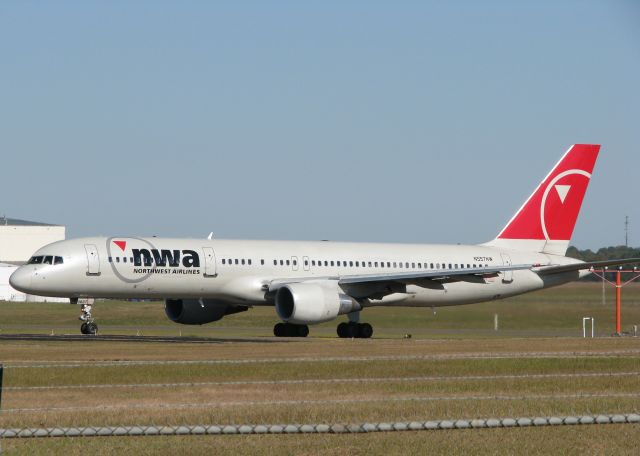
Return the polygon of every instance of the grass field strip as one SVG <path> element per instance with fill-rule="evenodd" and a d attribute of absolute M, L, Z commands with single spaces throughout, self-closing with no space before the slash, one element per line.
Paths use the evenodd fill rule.
<path fill-rule="evenodd" d="M 640 423 L 640 415 L 633 413 L 629 414 L 518 418 L 424 421 L 347 424 L 290 424 L 268 425 L 220 425 L 170 426 L 129 426 L 107 427 L 72 427 L 0 429 L 0 438 L 6 439 L 68 437 L 109 437 L 142 436 L 213 435 L 264 434 L 316 434 L 327 433 L 332 434 L 407 431 L 473 429 L 530 427 L 580 425 L 591 425 Z"/>
<path fill-rule="evenodd" d="M 611 377 L 640 376 L 640 371 L 632 372 L 612 372 L 578 373 L 528 374 L 482 375 L 454 376 L 420 376 L 398 377 L 376 377 L 313 379 L 254 380 L 238 381 L 181 382 L 173 383 L 148 383 L 126 384 L 88 384 L 45 386 L 22 386 L 4 387 L 3 390 L 45 390 L 84 389 L 91 388 L 98 389 L 121 388 L 162 388 L 185 387 L 214 386 L 278 385 L 313 384 L 375 383 L 394 382 L 424 382 L 486 380 L 504 380 L 521 379 L 525 380 L 546 379 Z"/>
<path fill-rule="evenodd" d="M 61 361 L 57 362 L 47 361 L 25 362 L 15 361 L 3 364 L 5 368 L 83 368 L 89 366 L 100 367 L 148 365 L 164 365 L 235 364 L 293 363 L 334 362 L 400 361 L 421 360 L 489 359 L 540 358 L 585 358 L 615 356 L 640 356 L 640 349 L 627 349 L 625 350 L 590 351 L 524 352 L 484 353 L 462 353 L 419 355 L 392 355 L 370 356 L 325 357 L 321 356 L 313 357 L 251 358 L 245 359 L 181 360 L 131 360 L 97 361 Z"/>
<path fill-rule="evenodd" d="M 506 395 L 478 395 L 456 396 L 423 396 L 345 399 L 299 400 L 234 401 L 162 404 L 102 405 L 95 404 L 88 406 L 53 407 L 33 408 L 4 408 L 2 414 L 19 413 L 63 412 L 68 411 L 72 412 L 89 411 L 95 412 L 128 409 L 191 409 L 195 408 L 257 406 L 304 405 L 351 404 L 358 404 L 392 402 L 421 402 L 444 401 L 484 401 L 488 400 L 499 401 L 538 400 L 613 398 L 640 398 L 640 393 L 590 393 L 556 394 Z"/>

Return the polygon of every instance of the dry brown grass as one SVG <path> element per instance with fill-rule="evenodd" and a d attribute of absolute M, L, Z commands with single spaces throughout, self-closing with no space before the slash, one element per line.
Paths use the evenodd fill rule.
<path fill-rule="evenodd" d="M 0 351 L 6 362 L 49 361 L 78 361 L 78 354 L 90 349 L 92 360 L 241 359 L 304 357 L 312 361 L 235 364 L 187 364 L 116 366 L 88 366 L 80 368 L 6 368 L 5 386 L 97 385 L 227 381 L 440 376 L 459 376 L 458 380 L 434 379 L 407 382 L 392 379 L 374 382 L 232 385 L 166 387 L 32 390 L 5 390 L 0 427 L 165 424 L 289 423 L 391 421 L 513 416 L 525 416 L 628 412 L 640 409 L 640 397 L 533 397 L 539 395 L 638 393 L 640 384 L 637 376 L 473 379 L 463 377 L 483 375 L 613 372 L 640 372 L 640 356 L 634 339 L 530 339 L 425 341 L 385 340 L 356 341 L 308 339 L 301 341 L 201 344 L 106 342 L 24 342 L 2 344 Z M 498 352 L 514 354 L 502 359 L 405 359 L 361 361 L 327 361 L 326 357 L 347 356 L 380 356 L 470 354 L 491 354 Z M 536 352 L 591 352 L 593 357 L 535 358 Z M 265 401 L 315 401 L 295 404 L 265 402 Z M 335 403 L 335 399 L 362 400 L 358 403 Z M 516 396 L 511 399 L 487 399 L 486 396 Z M 603 352 L 617 351 L 617 356 L 597 355 Z M 9 409 L 40 409 L 18 412 Z M 429 400 L 401 400 L 415 397 Z M 73 406 L 80 409 L 55 410 Z M 484 396 L 476 400 L 467 396 Z"/>
<path fill-rule="evenodd" d="M 51 342 L 3 341 L 0 347 L 0 359 L 7 363 L 62 361 L 149 360 L 180 360 L 249 359 L 288 357 L 391 356 L 414 355 L 518 353 L 523 352 L 569 352 L 627 350 L 640 350 L 640 340 L 631 338 L 603 338 L 593 339 L 571 338 L 529 338 L 444 340 L 440 339 L 409 339 L 405 340 L 391 339 L 321 339 L 317 338 L 280 340 L 255 338 L 252 342 L 238 341 L 232 338 L 223 342 L 181 343 L 154 343 L 95 341 L 70 341 Z"/>

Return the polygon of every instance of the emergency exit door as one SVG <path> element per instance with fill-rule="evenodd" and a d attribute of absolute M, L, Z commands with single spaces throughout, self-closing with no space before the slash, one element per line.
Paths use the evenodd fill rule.
<path fill-rule="evenodd" d="M 509 270 L 510 271 L 504 271 L 503 274 L 503 282 L 508 283 L 512 282 L 513 280 L 513 271 Z M 502 254 L 503 264 L 505 266 L 512 266 L 512 262 L 510 256 L 507 254 Z"/>
<path fill-rule="evenodd" d="M 97 248 L 94 244 L 85 244 L 85 249 L 87 256 L 87 275 L 100 275 L 100 263 L 99 256 Z"/>

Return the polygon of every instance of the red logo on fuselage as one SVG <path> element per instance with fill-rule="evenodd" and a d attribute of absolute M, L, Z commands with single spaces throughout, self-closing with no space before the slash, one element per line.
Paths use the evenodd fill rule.
<path fill-rule="evenodd" d="M 127 242 L 125 241 L 113 241 L 123 252 L 125 251 Z"/>

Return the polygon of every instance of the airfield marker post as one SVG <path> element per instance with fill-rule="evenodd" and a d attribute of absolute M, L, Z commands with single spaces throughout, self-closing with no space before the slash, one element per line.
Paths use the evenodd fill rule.
<path fill-rule="evenodd" d="M 616 274 L 616 335 L 621 335 L 621 291 L 622 287 L 621 280 L 621 268 L 619 268 Z"/>
<path fill-rule="evenodd" d="M 583 317 L 582 321 L 583 331 L 583 338 L 587 337 L 586 327 L 587 321 L 590 321 L 591 325 L 591 338 L 594 338 L 595 332 L 594 328 L 595 326 L 595 319 L 592 317 Z"/>
<path fill-rule="evenodd" d="M 0 363 L 0 410 L 1 408 L 2 393 L 3 385 L 3 364 Z"/>

